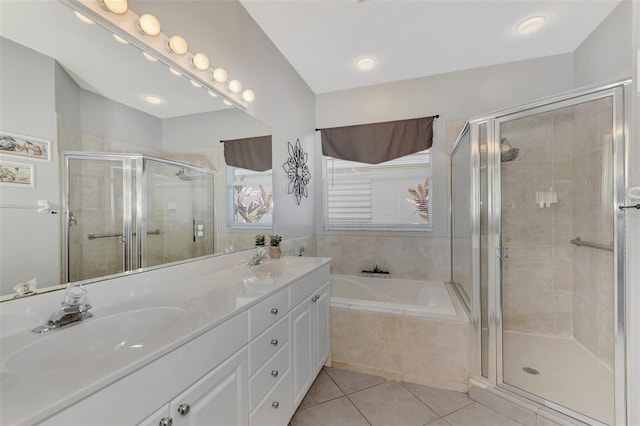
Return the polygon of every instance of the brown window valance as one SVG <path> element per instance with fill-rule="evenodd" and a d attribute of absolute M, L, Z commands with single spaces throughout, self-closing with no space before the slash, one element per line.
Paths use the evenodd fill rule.
<path fill-rule="evenodd" d="M 421 118 L 350 126 L 321 129 L 323 155 L 346 160 L 372 164 L 377 164 L 431 148 L 433 141 L 433 120 L 435 116 Z"/>
<path fill-rule="evenodd" d="M 221 141 L 224 145 L 224 155 L 226 164 L 235 167 L 262 172 L 272 168 L 272 135 Z"/>

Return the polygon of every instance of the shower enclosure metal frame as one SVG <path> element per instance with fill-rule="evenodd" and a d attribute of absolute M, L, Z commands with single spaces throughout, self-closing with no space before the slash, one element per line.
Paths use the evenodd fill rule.
<path fill-rule="evenodd" d="M 122 227 L 123 231 L 122 240 L 124 246 L 123 261 L 124 272 L 134 270 L 133 265 L 137 265 L 137 269 L 146 268 L 145 251 L 146 240 L 144 236 L 147 226 L 146 216 L 147 208 L 146 198 L 147 182 L 147 159 L 152 161 L 211 175 L 213 180 L 213 189 L 216 184 L 216 174 L 213 170 L 189 164 L 147 155 L 124 153 L 112 153 L 73 151 L 62 152 L 64 169 L 63 180 L 63 196 L 62 205 L 64 214 L 62 220 L 62 282 L 69 282 L 69 239 L 70 205 L 70 187 L 69 176 L 70 160 L 122 161 L 123 171 L 123 220 Z M 134 170 L 136 175 L 135 184 L 135 200 L 133 194 L 133 182 Z M 132 246 L 134 233 L 136 253 L 133 253 Z M 132 222 L 135 203 L 135 231 Z"/>
<path fill-rule="evenodd" d="M 614 259 L 614 398 L 616 424 L 625 424 L 628 417 L 627 393 L 628 385 L 626 331 L 628 327 L 624 266 L 625 262 L 625 212 L 617 208 L 626 202 L 627 168 L 625 153 L 628 149 L 630 110 L 630 80 L 607 85 L 575 91 L 537 102 L 503 110 L 470 119 L 464 127 L 453 146 L 449 155 L 453 156 L 466 135 L 470 134 L 471 156 L 471 180 L 472 208 L 470 212 L 470 220 L 472 237 L 471 272 L 472 300 L 470 310 L 472 324 L 470 374 L 473 382 L 496 386 L 508 392 L 519 395 L 582 421 L 593 422 L 591 418 L 503 382 L 502 312 L 501 241 L 502 234 L 501 221 L 501 191 L 500 126 L 504 122 L 608 97 L 612 98 L 613 114 L 613 169 L 614 197 L 611 207 L 613 211 Z M 488 203 L 486 236 L 488 252 L 487 256 L 488 278 L 487 326 L 488 330 L 488 376 L 482 376 L 481 282 L 480 233 L 480 131 L 484 124 L 486 130 L 487 150 L 487 181 Z"/>

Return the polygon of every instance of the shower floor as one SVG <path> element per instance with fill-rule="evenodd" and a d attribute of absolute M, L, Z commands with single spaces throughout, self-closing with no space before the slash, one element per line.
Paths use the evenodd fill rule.
<path fill-rule="evenodd" d="M 511 331 L 505 331 L 503 335 L 503 382 L 596 419 L 607 424 L 614 424 L 614 375 L 612 370 L 592 355 L 581 345 L 571 338 L 552 337 Z M 522 369 L 526 367 L 532 368 L 538 371 L 538 375 L 529 374 Z"/>

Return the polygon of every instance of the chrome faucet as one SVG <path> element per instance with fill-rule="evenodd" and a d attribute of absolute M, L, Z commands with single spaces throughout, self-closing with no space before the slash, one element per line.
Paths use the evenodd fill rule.
<path fill-rule="evenodd" d="M 248 262 L 249 266 L 254 266 L 262 264 L 264 260 L 268 257 L 265 249 L 263 248 L 259 248 L 254 255 L 250 261 Z"/>
<path fill-rule="evenodd" d="M 93 307 L 85 301 L 87 291 L 83 288 L 75 286 L 69 286 L 66 291 L 64 300 L 58 308 L 43 325 L 37 326 L 31 330 L 36 333 L 43 333 L 52 329 L 60 328 L 70 324 L 84 320 L 93 316 L 89 311 Z"/>

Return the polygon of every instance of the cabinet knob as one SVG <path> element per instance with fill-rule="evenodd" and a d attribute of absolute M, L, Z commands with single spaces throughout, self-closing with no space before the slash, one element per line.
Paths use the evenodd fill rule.
<path fill-rule="evenodd" d="M 271 341 L 271 345 L 276 346 L 278 345 L 278 339 L 272 339 Z"/>
<path fill-rule="evenodd" d="M 280 404 L 279 403 L 278 401 L 274 401 L 272 404 L 272 406 L 274 409 L 278 409 Z"/>
<path fill-rule="evenodd" d="M 166 418 L 162 418 L 159 422 L 159 426 L 172 426 L 173 420 L 171 417 L 164 417 Z"/>
<path fill-rule="evenodd" d="M 190 405 L 188 404 L 181 404 L 178 408 L 177 410 L 180 415 L 185 416 L 189 413 L 190 409 Z"/>
<path fill-rule="evenodd" d="M 278 370 L 273 370 L 272 369 L 271 374 L 273 377 L 277 377 L 279 374 Z"/>
<path fill-rule="evenodd" d="M 278 308 L 272 308 L 270 312 L 272 313 L 270 314 L 277 315 L 279 311 Z"/>
<path fill-rule="evenodd" d="M 316 295 L 312 298 L 312 302 L 315 303 L 319 300 L 320 296 L 318 295 Z"/>

